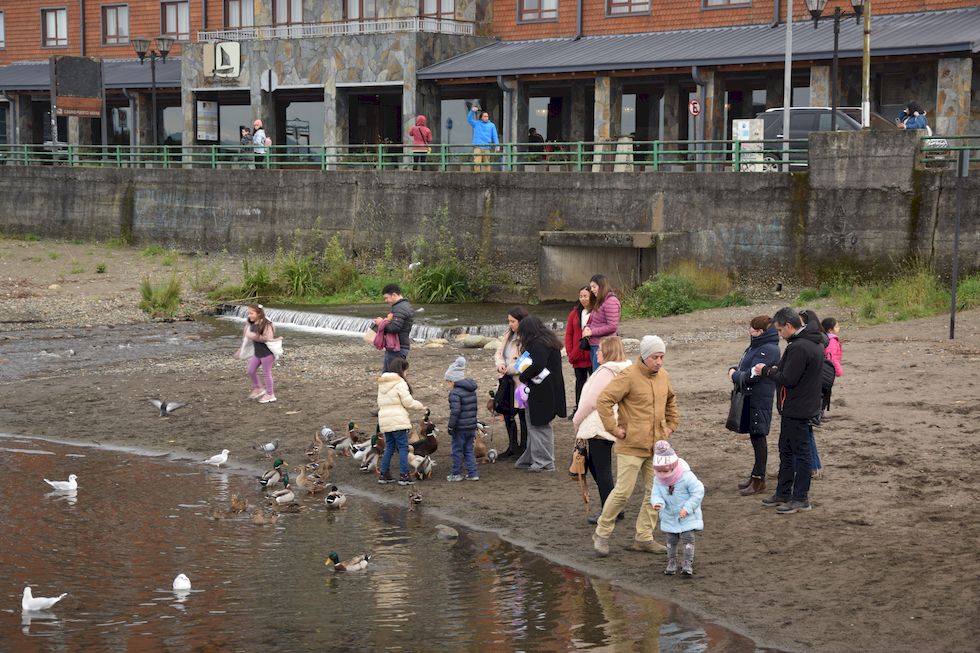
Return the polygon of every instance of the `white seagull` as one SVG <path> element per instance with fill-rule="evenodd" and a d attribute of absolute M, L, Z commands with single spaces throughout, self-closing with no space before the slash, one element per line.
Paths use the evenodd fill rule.
<path fill-rule="evenodd" d="M 57 597 L 33 597 L 30 586 L 24 588 L 22 603 L 22 610 L 26 612 L 34 612 L 48 610 L 65 597 L 68 593 L 64 593 Z"/>
<path fill-rule="evenodd" d="M 175 578 L 172 586 L 174 591 L 186 591 L 191 589 L 191 582 L 189 578 L 184 574 L 180 572 Z"/>
<path fill-rule="evenodd" d="M 227 462 L 230 451 L 227 449 L 223 449 L 221 453 L 213 456 L 203 461 L 204 464 L 213 465 L 219 467 L 223 464 Z"/>
<path fill-rule="evenodd" d="M 66 492 L 73 492 L 77 490 L 78 486 L 77 481 L 77 476 L 74 474 L 70 474 L 67 481 L 52 481 L 45 478 L 44 481 L 57 491 Z"/>

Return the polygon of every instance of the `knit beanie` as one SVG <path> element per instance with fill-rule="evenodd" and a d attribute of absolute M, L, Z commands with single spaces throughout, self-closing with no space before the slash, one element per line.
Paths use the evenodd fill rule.
<path fill-rule="evenodd" d="M 654 452 L 653 463 L 655 471 L 660 472 L 668 472 L 674 469 L 678 462 L 678 457 L 668 442 L 664 440 L 656 441 Z"/>
<path fill-rule="evenodd" d="M 453 382 L 461 381 L 465 376 L 466 361 L 463 356 L 459 356 L 448 368 L 445 374 L 445 380 Z"/>
<path fill-rule="evenodd" d="M 653 335 L 647 335 L 642 338 L 640 345 L 640 355 L 643 360 L 657 353 L 665 353 L 666 349 L 666 346 L 663 340 L 659 336 Z"/>

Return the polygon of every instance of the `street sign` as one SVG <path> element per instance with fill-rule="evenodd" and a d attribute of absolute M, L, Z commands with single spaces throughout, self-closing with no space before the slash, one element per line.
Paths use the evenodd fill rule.
<path fill-rule="evenodd" d="M 698 117 L 701 113 L 702 109 L 700 101 L 697 99 L 691 99 L 688 104 L 688 110 L 691 116 Z"/>

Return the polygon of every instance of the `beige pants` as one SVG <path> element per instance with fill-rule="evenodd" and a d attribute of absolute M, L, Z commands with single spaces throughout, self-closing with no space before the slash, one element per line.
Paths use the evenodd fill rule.
<path fill-rule="evenodd" d="M 475 147 L 473 148 L 474 162 L 474 172 L 490 172 L 490 166 L 485 164 L 490 164 L 492 159 L 492 150 L 488 148 Z"/>
<path fill-rule="evenodd" d="M 633 492 L 638 475 L 642 474 L 644 490 L 641 507 L 637 516 L 635 539 L 639 541 L 652 541 L 657 521 L 657 513 L 653 509 L 649 500 L 654 476 L 652 457 L 640 457 L 618 454 L 616 458 L 617 472 L 615 487 L 607 498 L 597 525 L 595 532 L 599 537 L 609 538 L 614 530 L 617 516 L 625 507 Z"/>

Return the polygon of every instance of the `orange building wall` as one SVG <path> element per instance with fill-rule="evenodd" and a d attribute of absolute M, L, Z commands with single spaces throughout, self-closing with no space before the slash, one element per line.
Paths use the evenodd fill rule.
<path fill-rule="evenodd" d="M 774 5 L 772 0 L 754 1 L 751 5 L 720 8 L 703 8 L 701 0 L 651 0 L 651 14 L 627 17 L 606 17 L 606 4 L 604 0 L 583 0 L 583 35 L 588 36 L 662 31 L 770 23 L 773 15 Z M 557 22 L 517 23 L 518 0 L 494 0 L 493 34 L 505 40 L 520 40 L 546 38 L 571 37 L 575 35 L 577 0 L 559 0 L 559 18 Z M 978 0 L 872 0 L 873 15 L 927 11 L 976 6 Z M 810 20 L 803 0 L 794 0 L 794 20 Z M 830 15 L 836 5 L 851 11 L 850 1 L 829 1 L 823 15 Z M 785 17 L 786 1 L 780 2 L 781 14 Z"/>
<path fill-rule="evenodd" d="M 0 52 L 0 65 L 23 61 L 43 61 L 54 55 L 81 55 L 80 4 L 78 0 L 63 1 L 55 0 L 21 0 L 17 2 L 3 2 L 0 7 L 4 14 L 6 45 Z M 117 2 L 109 0 L 85 0 L 85 56 L 115 59 L 136 58 L 131 45 L 103 45 L 102 40 L 102 6 L 126 4 L 129 8 L 129 37 L 140 36 L 152 38 L 161 33 L 161 0 L 125 0 Z M 68 28 L 68 47 L 42 48 L 41 9 L 62 7 L 67 8 Z M 190 0 L 190 37 L 193 42 L 201 29 L 202 0 Z M 219 0 L 210 0 L 208 8 L 211 23 L 220 22 L 223 3 Z M 179 43 L 175 43 L 171 51 L 172 55 L 179 56 L 181 48 Z"/>

